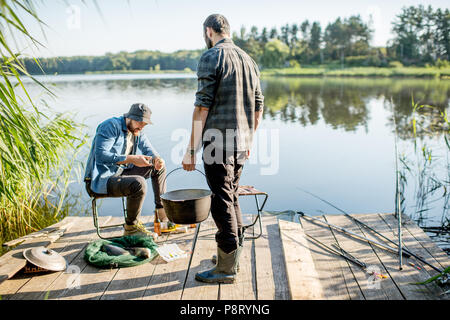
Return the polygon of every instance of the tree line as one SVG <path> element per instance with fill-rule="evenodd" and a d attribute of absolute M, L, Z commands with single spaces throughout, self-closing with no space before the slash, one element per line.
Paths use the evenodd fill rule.
<path fill-rule="evenodd" d="M 448 65 L 448 61 L 450 57 L 450 10 L 421 6 L 404 7 L 392 22 L 392 31 L 395 37 L 389 41 L 385 47 L 371 47 L 370 42 L 374 31 L 371 27 L 371 22 L 364 22 L 360 15 L 354 15 L 347 18 L 338 18 L 334 21 L 329 23 L 323 28 L 319 22 L 306 20 L 298 24 L 287 24 L 279 29 L 265 27 L 260 31 L 254 25 L 249 32 L 243 26 L 239 33 L 233 32 L 233 38 L 234 42 L 249 53 L 262 67 L 280 67 L 319 64 L 335 64 L 342 67 L 347 66 L 369 66 L 382 67 L 408 65 L 422 66 L 440 64 Z"/>
<path fill-rule="evenodd" d="M 333 67 L 372 66 L 377 67 L 421 66 L 432 65 L 449 66 L 450 50 L 450 10 L 420 6 L 404 7 L 392 22 L 393 39 L 389 40 L 385 47 L 371 47 L 370 42 L 374 32 L 370 22 L 363 21 L 360 15 L 354 15 L 347 18 L 339 18 L 323 27 L 319 22 L 306 20 L 300 23 L 287 24 L 278 29 L 265 27 L 260 30 L 253 25 L 248 32 L 245 27 L 232 34 L 233 41 L 252 56 L 262 68 L 298 67 L 306 65 L 327 65 Z M 164 53 L 157 51 L 140 50 L 132 53 L 120 52 L 116 54 L 108 53 L 103 56 L 86 56 L 43 58 L 39 59 L 40 66 L 32 59 L 23 59 L 29 73 L 36 74 L 42 73 L 41 67 L 46 73 L 84 73 L 88 71 L 119 71 L 142 70 L 152 71 L 167 70 L 195 70 L 203 50 L 182 50 L 171 53 Z"/>
<path fill-rule="evenodd" d="M 195 70 L 199 59 L 204 50 L 180 50 L 173 53 L 165 53 L 158 51 L 139 50 L 135 52 L 129 53 L 124 51 L 114 54 L 108 53 L 103 56 L 79 56 L 65 57 L 43 58 L 39 58 L 39 64 L 32 58 L 27 58 L 23 59 L 25 66 L 29 73 L 34 74 L 42 74 L 43 71 L 48 74 L 61 73 L 79 73 L 109 71 L 119 71 L 142 70 L 150 71 L 169 70 Z"/>

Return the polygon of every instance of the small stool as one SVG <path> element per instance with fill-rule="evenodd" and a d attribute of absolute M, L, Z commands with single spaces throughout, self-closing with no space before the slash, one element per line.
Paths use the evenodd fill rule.
<path fill-rule="evenodd" d="M 238 191 L 238 195 L 241 196 L 254 196 L 256 204 L 257 211 L 257 215 L 252 223 L 243 227 L 244 231 L 244 233 L 247 228 L 254 226 L 259 220 L 259 234 L 256 236 L 247 237 L 244 239 L 258 239 L 262 234 L 262 228 L 261 213 L 265 205 L 268 198 L 268 194 L 265 192 L 256 189 L 252 186 L 239 186 Z M 259 204 L 258 196 L 264 196 L 264 198 L 263 202 L 261 206 Z"/>
<path fill-rule="evenodd" d="M 102 239 L 108 240 L 109 239 L 116 238 L 114 237 L 103 237 L 101 234 L 100 230 L 103 229 L 113 228 L 117 227 L 124 226 L 125 222 L 121 224 L 103 226 L 99 226 L 98 221 L 98 214 L 96 200 L 99 199 L 104 198 L 108 198 L 108 196 L 104 194 L 98 194 L 92 191 L 90 187 L 91 182 L 91 178 L 85 178 L 84 180 L 87 193 L 88 193 L 91 198 L 92 204 L 92 211 L 94 223 L 94 225 L 96 229 L 97 235 Z M 124 217 L 126 220 L 127 214 L 127 212 L 125 202 L 125 197 L 122 197 L 122 204 Z"/>

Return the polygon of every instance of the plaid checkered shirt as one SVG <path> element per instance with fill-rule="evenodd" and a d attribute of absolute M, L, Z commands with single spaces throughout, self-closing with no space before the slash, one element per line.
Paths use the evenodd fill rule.
<path fill-rule="evenodd" d="M 210 140 L 209 136 L 219 132 L 226 141 L 222 140 L 225 145 L 224 150 L 246 151 L 251 148 L 254 132 L 255 112 L 263 109 L 264 97 L 261 91 L 259 68 L 253 59 L 241 49 L 235 45 L 231 39 L 227 38 L 221 40 L 212 48 L 202 54 L 197 68 L 198 88 L 196 95 L 195 106 L 207 107 L 209 110 L 203 133 L 203 140 Z M 216 135 L 215 143 L 219 142 Z"/>

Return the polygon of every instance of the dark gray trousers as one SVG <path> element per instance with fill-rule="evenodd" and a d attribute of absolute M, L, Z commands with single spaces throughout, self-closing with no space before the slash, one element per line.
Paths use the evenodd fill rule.
<path fill-rule="evenodd" d="M 242 231 L 242 215 L 238 198 L 238 194 L 239 180 L 243 169 L 243 165 L 245 154 L 241 152 L 233 152 L 226 154 L 223 150 L 215 149 L 219 152 L 223 152 L 223 163 L 212 163 L 208 164 L 205 160 L 205 154 L 203 154 L 204 168 L 208 185 L 213 193 L 211 201 L 211 213 L 218 230 L 215 237 L 218 247 L 227 253 L 231 252 L 238 247 Z"/>
<path fill-rule="evenodd" d="M 166 192 L 166 173 L 165 166 L 158 171 L 152 167 L 141 167 L 133 166 L 132 168 L 126 169 L 118 176 L 109 177 L 107 184 L 107 192 L 109 197 L 126 197 L 127 199 L 126 203 L 127 213 L 126 224 L 131 225 L 136 224 L 141 213 L 147 190 L 147 183 L 146 179 L 151 178 L 154 195 L 155 208 L 162 208 L 162 205 L 160 195 Z"/>

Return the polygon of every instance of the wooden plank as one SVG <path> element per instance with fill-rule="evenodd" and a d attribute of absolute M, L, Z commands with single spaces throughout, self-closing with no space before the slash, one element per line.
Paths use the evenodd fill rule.
<path fill-rule="evenodd" d="M 211 260 L 212 255 L 217 253 L 217 248 L 215 238 L 215 234 L 217 229 L 213 220 L 211 216 L 201 224 L 200 231 L 195 250 L 193 253 L 192 263 L 188 272 L 188 276 L 182 294 L 181 299 L 186 300 L 217 300 L 219 292 L 219 284 L 211 284 L 200 282 L 195 279 L 195 273 L 203 271 L 213 267 L 213 264 Z"/>
<path fill-rule="evenodd" d="M 371 245 L 383 264 L 389 275 L 393 280 L 406 300 L 412 300 L 437 299 L 440 292 L 435 284 L 424 287 L 419 287 L 416 285 L 411 284 L 413 283 L 423 281 L 427 278 L 423 273 L 415 272 L 419 270 L 407 269 L 399 270 L 398 259 L 397 255 L 375 246 Z M 370 226 L 382 234 L 387 237 L 392 237 L 392 233 L 388 225 L 376 214 L 364 214 L 360 215 L 355 215 L 356 218 Z M 368 232 L 360 227 L 361 233 L 368 238 L 378 241 L 382 241 L 379 238 Z M 408 263 L 408 259 L 404 258 L 404 263 Z"/>
<path fill-rule="evenodd" d="M 72 273 L 67 271 L 61 274 L 51 285 L 48 289 L 47 292 L 48 299 L 82 299 L 91 292 L 93 294 L 98 293 L 95 285 L 88 282 L 106 270 L 100 270 L 95 268 L 86 270 L 88 266 L 84 258 L 84 250 L 89 241 L 97 238 L 95 231 L 90 232 L 87 231 L 77 236 L 70 237 L 66 240 L 70 240 L 76 246 L 74 251 L 79 252 L 71 264 L 72 267 L 77 269 Z M 123 222 L 123 218 L 119 218 L 111 217 L 109 221 L 102 225 L 109 225 Z M 112 236 L 115 232 L 117 236 L 120 233 L 121 226 L 109 232 L 102 232 L 106 236 Z M 75 286 L 79 283 L 79 287 Z"/>
<path fill-rule="evenodd" d="M 409 229 L 404 227 L 402 231 L 402 238 L 404 246 L 410 251 L 415 254 L 423 258 L 428 262 L 438 268 L 442 267 L 439 262 L 433 256 L 429 251 L 425 249 L 422 245 L 414 236 Z M 397 221 L 393 214 L 380 214 L 380 218 L 389 226 L 392 232 L 392 236 L 389 238 L 395 241 L 398 241 Z M 438 273 L 437 271 L 425 264 L 411 257 L 411 262 L 425 270 L 429 275 L 431 277 L 437 275 Z M 410 268 L 415 268 L 407 264 L 405 267 Z M 433 241 L 430 238 L 429 241 Z"/>
<path fill-rule="evenodd" d="M 316 269 L 319 275 L 325 299 L 340 300 L 350 300 L 351 298 L 345 280 L 344 273 L 352 273 L 348 265 L 344 267 L 341 264 L 336 255 L 325 250 L 322 246 L 311 240 L 309 241 L 309 245 Z M 304 232 L 312 236 L 328 246 L 336 242 L 329 227 L 321 225 L 320 223 L 314 223 L 306 218 L 300 219 Z"/>
<path fill-rule="evenodd" d="M 436 245 L 433 241 L 415 222 L 410 219 L 407 215 L 403 214 L 402 217 L 403 226 L 408 230 L 421 245 L 425 250 L 429 252 L 440 265 L 443 270 L 449 266 L 450 266 L 449 260 L 449 256 L 440 248 Z"/>
<path fill-rule="evenodd" d="M 402 301 L 403 297 L 391 278 L 385 279 L 374 277 L 351 262 L 347 262 L 356 280 L 361 293 L 366 300 L 379 300 L 398 299 Z M 378 269 L 383 274 L 387 273 L 379 259 L 371 247 L 366 241 L 361 241 L 337 231 L 332 230 L 332 231 L 340 246 L 345 250 L 366 264 L 369 269 Z M 326 220 L 330 223 L 346 229 L 354 233 L 359 233 L 359 227 L 350 218 L 340 215 L 326 215 Z"/>
<path fill-rule="evenodd" d="M 157 297 L 164 297 L 167 299 L 174 299 L 174 297 L 180 297 L 183 284 L 184 278 L 180 281 L 181 273 L 176 271 L 179 267 L 182 273 L 186 269 L 188 259 L 181 259 L 168 263 L 164 262 L 161 258 L 157 258 L 141 270 L 140 266 L 133 268 L 133 270 L 120 269 L 113 281 L 108 288 L 107 294 L 107 298 L 134 299 L 160 299 Z M 182 234 L 164 234 L 157 242 L 159 246 L 165 243 L 176 243 L 184 250 L 190 250 L 190 241 L 194 237 L 192 228 L 188 233 Z M 114 286 L 114 281 L 118 279 L 124 279 L 128 277 L 127 283 L 123 282 L 122 287 Z M 116 290 L 117 294 L 111 294 L 112 290 Z M 171 281 L 170 285 L 166 284 Z"/>
<path fill-rule="evenodd" d="M 255 260 L 257 295 L 257 300 L 273 300 L 277 299 L 288 300 L 290 297 L 287 282 L 286 269 L 281 246 L 281 240 L 279 237 L 279 233 L 278 222 L 276 216 L 262 216 L 263 233 L 260 238 L 254 240 L 255 252 Z M 275 230 L 273 227 L 274 226 L 278 227 Z M 277 277 L 278 281 L 274 281 Z"/>
<path fill-rule="evenodd" d="M 72 300 L 73 299 L 79 300 L 81 299 L 98 300 L 100 299 L 119 269 L 115 268 L 112 268 L 108 270 L 98 268 L 87 263 L 79 276 L 79 278 L 81 285 L 79 289 L 71 290 L 67 290 L 60 295 L 58 299 Z M 104 233 L 106 237 L 118 237 L 123 235 L 123 226 L 113 228 Z M 123 222 L 123 217 L 112 217 L 110 224 L 118 224 Z M 141 221 L 144 223 L 148 223 L 148 216 L 143 216 Z"/>
<path fill-rule="evenodd" d="M 68 262 L 70 261 L 70 267 L 77 266 L 78 259 L 83 256 L 83 250 L 87 244 L 88 239 L 93 239 L 97 237 L 95 229 L 92 222 L 92 218 L 77 218 L 79 223 L 75 224 L 73 231 L 67 233 L 60 239 L 53 244 L 64 246 L 63 253 Z M 68 277 L 74 277 L 74 274 L 69 273 L 67 271 L 55 273 L 56 277 L 52 282 L 39 285 L 39 282 L 34 279 L 29 288 L 25 287 L 17 294 L 12 297 L 15 299 L 50 299 L 58 292 L 67 289 L 68 281 Z M 110 220 L 112 216 L 106 216 L 104 217 L 99 217 L 99 221 L 100 225 L 106 225 Z M 56 290 L 54 289 L 59 286 L 60 290 Z M 32 291 L 34 287 L 36 291 Z"/>
<path fill-rule="evenodd" d="M 12 297 L 13 300 L 29 300 L 38 299 L 46 289 L 50 286 L 52 282 L 56 280 L 63 271 L 61 272 L 54 272 L 42 274 L 28 275 L 29 281 L 20 288 Z M 60 253 L 65 259 L 69 266 L 78 253 L 79 250 L 74 250 L 70 247 L 71 241 L 67 242 L 59 242 L 50 244 L 48 247 Z M 86 230 L 93 229 L 92 219 L 87 217 L 82 218 L 78 216 L 75 221 L 74 226 L 71 230 L 71 234 L 83 233 L 83 237 Z"/>
<path fill-rule="evenodd" d="M 286 265 L 283 252 L 280 232 L 278 224 L 278 218 L 275 216 L 268 216 L 267 220 L 263 220 L 264 223 L 263 228 L 267 235 L 266 247 L 267 249 L 256 252 L 256 258 L 258 298 L 260 300 L 266 295 L 264 292 L 264 286 L 260 282 L 265 281 L 264 277 L 260 278 L 258 275 L 264 275 L 262 264 L 266 264 L 268 260 L 267 256 L 263 255 L 269 251 L 270 251 L 272 275 L 275 288 L 275 300 L 287 300 L 291 299 L 288 286 L 286 270 Z M 262 289 L 261 298 L 259 293 Z"/>
<path fill-rule="evenodd" d="M 315 268 L 314 262 L 312 258 L 306 237 L 300 224 L 283 220 L 279 220 L 278 222 L 287 270 L 287 276 L 290 294 L 293 300 L 319 300 L 324 299 L 324 295 L 318 274 Z"/>
<path fill-rule="evenodd" d="M 22 252 L 26 249 L 33 247 L 42 246 L 46 247 L 57 239 L 57 237 L 52 237 L 42 238 L 36 237 L 38 238 L 30 238 L 26 240 L 15 248 L 9 251 L 0 257 L 0 283 L 12 277 L 26 265 L 27 260 L 23 257 Z M 70 230 L 70 222 L 75 217 L 66 217 L 61 221 L 46 228 L 42 230 L 47 231 L 52 230 L 61 226 L 67 226 L 66 232 Z"/>
<path fill-rule="evenodd" d="M 28 292 L 31 290 L 26 287 L 28 282 L 39 275 L 28 274 L 24 274 L 20 272 L 17 275 L 1 284 L 0 285 L 0 294 L 5 295 L 4 299 L 12 298 L 15 299 L 22 299 L 23 292 Z M 74 224 L 70 231 L 65 233 L 60 239 L 49 245 L 50 248 L 56 248 L 60 246 L 64 247 L 65 254 L 70 254 L 71 251 L 73 251 L 73 245 L 68 246 L 68 241 L 63 239 L 78 234 L 85 234 L 86 231 L 82 229 L 87 225 L 89 225 L 89 221 L 93 228 L 92 222 L 92 218 L 84 217 L 75 217 Z M 36 292 L 37 293 L 30 293 L 30 295 L 26 294 L 30 299 L 38 299 L 43 297 L 42 291 L 40 294 Z M 106 223 L 110 217 L 103 217 L 100 219 L 100 223 Z M 13 295 L 20 290 L 20 294 L 16 297 Z M 92 228 L 92 235 L 96 234 L 94 233 Z M 56 273 L 56 275 L 59 276 L 59 272 Z M 68 258 L 66 255 L 65 257 L 67 260 Z M 42 285 L 45 286 L 44 282 Z"/>
<path fill-rule="evenodd" d="M 352 300 L 363 300 L 365 299 L 357 279 L 356 278 L 350 262 L 336 255 L 336 258 L 339 263 L 341 267 L 342 273 L 349 297 Z M 336 235 L 332 228 L 330 230 L 334 240 L 334 244 L 339 244 L 338 239 L 337 241 Z M 323 217 L 325 221 L 327 221 L 327 217 L 324 215 Z M 345 270 L 349 270 L 346 273 Z"/>
<path fill-rule="evenodd" d="M 220 284 L 220 293 L 219 300 L 256 300 L 257 293 L 256 290 L 256 280 L 254 276 L 255 271 L 254 256 L 252 256 L 254 245 L 254 240 L 250 240 L 248 241 L 244 241 L 244 244 L 239 261 L 240 270 L 236 277 L 235 283 L 231 284 Z"/>
<path fill-rule="evenodd" d="M 185 258 L 176 260 L 168 263 L 160 259 L 158 264 L 156 265 L 152 276 L 145 289 L 143 299 L 148 300 L 179 300 L 181 297 L 188 265 L 190 254 Z M 183 250 L 190 251 L 192 247 L 192 243 L 196 229 L 189 229 L 189 232 L 185 234 L 170 234 L 165 243 L 175 243 Z"/>
<path fill-rule="evenodd" d="M 413 253 L 420 256 L 430 263 L 437 267 L 440 266 L 439 262 L 431 255 L 429 251 L 424 248 L 410 232 L 407 228 L 403 228 L 402 233 L 402 238 L 404 247 Z M 413 270 L 414 272 L 422 274 L 422 277 L 429 278 L 439 274 L 438 272 L 429 266 L 412 257 L 403 261 L 403 268 L 407 270 Z M 398 241 L 398 237 L 397 220 L 393 214 L 379 214 L 380 218 L 388 225 L 392 233 L 390 239 Z M 445 290 L 435 284 L 428 284 L 426 285 L 432 294 L 436 295 L 436 299 L 448 299 L 448 296 L 444 295 Z M 410 262 L 416 265 L 411 267 Z M 414 266 L 422 268 L 419 270 Z M 421 284 L 418 288 L 422 288 Z"/>
<path fill-rule="evenodd" d="M 66 217 L 61 224 L 57 225 L 53 225 L 41 230 L 32 233 L 16 239 L 3 243 L 2 246 L 7 248 L 15 246 L 28 240 L 35 240 L 39 238 L 41 240 L 48 238 L 52 242 L 60 238 L 66 231 L 70 229 L 73 224 L 73 217 Z"/>
<path fill-rule="evenodd" d="M 133 267 L 125 268 L 120 268 L 114 276 L 107 288 L 100 298 L 103 300 L 113 300 L 136 299 L 141 299 L 150 280 L 154 272 L 155 267 L 154 260 L 152 262 Z M 145 223 L 149 230 L 153 230 L 153 216 L 142 218 L 142 222 Z M 168 237 L 167 233 L 157 239 L 156 243 L 160 245 L 165 242 Z"/>
<path fill-rule="evenodd" d="M 345 269 L 347 266 L 351 272 L 343 272 L 344 279 L 350 299 L 353 300 L 365 300 L 365 298 L 360 287 L 357 277 L 355 275 L 352 263 L 343 259 L 341 259 L 336 256 L 342 268 Z M 331 228 L 331 232 L 337 245 L 340 245 L 337 237 L 336 236 L 336 232 Z M 326 216 L 324 214 L 324 220 L 328 221 Z"/>

